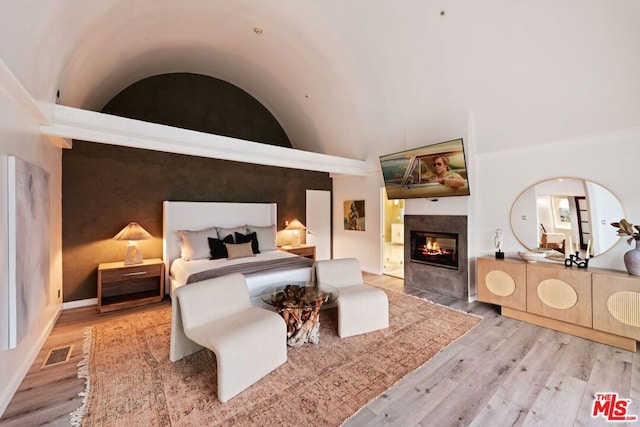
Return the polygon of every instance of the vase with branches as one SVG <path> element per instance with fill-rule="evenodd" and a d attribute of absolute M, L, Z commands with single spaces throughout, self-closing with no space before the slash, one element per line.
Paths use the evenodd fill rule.
<path fill-rule="evenodd" d="M 640 275 L 640 225 L 634 225 L 625 219 L 624 218 L 617 222 L 610 223 L 612 226 L 617 228 L 617 235 L 622 237 L 627 236 L 628 238 L 626 243 L 631 244 L 632 240 L 636 242 L 635 248 L 625 253 L 624 258 L 624 262 L 628 272 L 633 275 Z"/>

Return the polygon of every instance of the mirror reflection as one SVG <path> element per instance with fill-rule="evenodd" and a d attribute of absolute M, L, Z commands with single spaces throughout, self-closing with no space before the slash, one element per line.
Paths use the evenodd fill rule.
<path fill-rule="evenodd" d="M 621 203 L 610 191 L 591 181 L 574 178 L 555 178 L 535 184 L 523 192 L 514 203 L 511 212 L 511 227 L 518 241 L 531 251 L 542 250 L 556 250 L 560 259 L 571 243 L 573 246 L 572 251 L 580 251 L 584 254 L 589 245 L 591 256 L 596 256 L 610 249 L 619 239 L 609 223 L 622 219 L 624 215 Z"/>

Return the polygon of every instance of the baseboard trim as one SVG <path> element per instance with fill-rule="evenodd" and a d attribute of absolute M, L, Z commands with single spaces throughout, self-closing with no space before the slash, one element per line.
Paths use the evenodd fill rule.
<path fill-rule="evenodd" d="M 28 356 L 24 360 L 20 367 L 16 371 L 13 377 L 4 388 L 0 397 L 0 416 L 3 415 L 11 400 L 17 391 L 20 385 L 27 374 L 42 348 L 58 319 L 62 311 L 61 306 L 57 306 L 54 310 L 56 310 L 47 322 L 40 335 L 33 346 L 28 352 Z"/>
<path fill-rule="evenodd" d="M 63 310 L 67 310 L 70 309 L 90 306 L 97 305 L 97 298 L 90 298 L 92 299 L 88 299 L 72 301 L 63 303 L 62 308 Z"/>

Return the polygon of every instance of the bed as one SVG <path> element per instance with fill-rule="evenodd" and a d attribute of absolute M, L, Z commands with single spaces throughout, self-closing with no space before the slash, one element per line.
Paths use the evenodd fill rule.
<path fill-rule="evenodd" d="M 179 287 L 192 282 L 235 272 L 240 272 L 245 275 L 250 295 L 254 299 L 263 293 L 264 289 L 284 281 L 311 281 L 313 268 L 311 260 L 276 249 L 277 205 L 273 203 L 182 202 L 166 201 L 163 204 L 163 258 L 165 265 L 165 280 L 167 291 L 171 295 Z M 244 245 L 222 246 L 229 249 L 228 256 L 210 260 L 210 250 L 216 251 L 217 245 L 221 245 L 224 238 L 237 233 L 247 237 L 255 233 L 251 242 L 243 241 Z M 254 248 L 257 243 L 260 252 L 245 257 L 248 245 Z M 194 242 L 185 249 L 184 242 Z M 214 241 L 207 241 L 210 236 Z M 218 230 L 221 236 L 216 236 Z"/>

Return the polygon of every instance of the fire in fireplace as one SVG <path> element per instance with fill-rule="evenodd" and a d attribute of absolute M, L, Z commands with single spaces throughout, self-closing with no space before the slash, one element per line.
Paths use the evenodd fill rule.
<path fill-rule="evenodd" d="M 446 233 L 422 231 L 412 231 L 410 235 L 411 237 L 411 254 L 410 261 L 454 269 L 458 270 L 458 235 L 454 233 Z"/>

